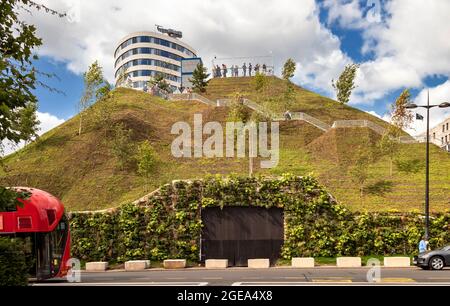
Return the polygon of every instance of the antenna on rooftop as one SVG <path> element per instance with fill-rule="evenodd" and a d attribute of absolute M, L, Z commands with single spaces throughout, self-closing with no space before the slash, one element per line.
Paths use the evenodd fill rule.
<path fill-rule="evenodd" d="M 181 31 L 179 31 L 172 29 L 167 29 L 162 26 L 158 25 L 154 25 L 156 26 L 158 31 L 164 34 L 168 34 L 170 37 L 177 38 L 182 38 L 183 36 Z"/>

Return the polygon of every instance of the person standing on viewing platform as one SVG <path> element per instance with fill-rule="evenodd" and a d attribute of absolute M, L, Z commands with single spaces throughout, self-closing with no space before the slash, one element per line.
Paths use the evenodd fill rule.
<path fill-rule="evenodd" d="M 251 78 L 252 74 L 252 65 L 250 62 L 248 67 L 249 75 Z"/>
<path fill-rule="evenodd" d="M 243 71 L 243 76 L 246 77 L 247 71 L 247 67 L 245 62 L 242 67 Z"/>
<path fill-rule="evenodd" d="M 266 64 L 263 64 L 262 68 L 263 70 L 263 72 L 266 76 L 267 72 L 267 68 Z"/>
<path fill-rule="evenodd" d="M 219 66 L 220 65 L 216 65 L 216 74 L 218 78 L 222 77 L 221 70 Z"/>
<path fill-rule="evenodd" d="M 258 74 L 259 73 L 260 65 L 257 63 L 255 66 L 255 74 Z"/>
<path fill-rule="evenodd" d="M 239 77 L 239 68 L 236 64 L 235 67 L 235 77 Z"/>

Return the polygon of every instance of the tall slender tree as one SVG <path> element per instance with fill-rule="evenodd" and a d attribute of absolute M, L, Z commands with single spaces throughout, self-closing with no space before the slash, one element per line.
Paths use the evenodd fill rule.
<path fill-rule="evenodd" d="M 84 89 L 83 94 L 78 104 L 80 112 L 79 117 L 79 127 L 78 134 L 81 135 L 82 131 L 83 119 L 86 110 L 94 103 L 97 98 L 101 98 L 110 88 L 108 84 L 104 78 L 102 68 L 96 60 L 88 69 L 83 75 L 84 85 Z"/>
<path fill-rule="evenodd" d="M 350 64 L 346 66 L 336 82 L 332 79 L 332 85 L 336 92 L 338 101 L 343 104 L 347 104 L 350 100 L 350 95 L 351 97 L 352 91 L 356 88 L 355 81 L 356 75 L 358 70 L 360 66 L 359 64 Z"/>
<path fill-rule="evenodd" d="M 294 77 L 295 72 L 296 68 L 296 64 L 294 60 L 291 58 L 289 58 L 284 65 L 283 68 L 282 74 L 283 78 L 284 79 L 288 81 L 290 78 Z"/>

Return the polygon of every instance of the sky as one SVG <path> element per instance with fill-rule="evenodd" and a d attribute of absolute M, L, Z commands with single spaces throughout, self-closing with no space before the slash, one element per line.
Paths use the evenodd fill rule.
<path fill-rule="evenodd" d="M 389 120 L 389 107 L 406 87 L 411 90 L 415 102 L 421 104 L 426 103 L 426 92 L 430 90 L 431 104 L 450 100 L 450 1 L 446 0 L 325 0 L 321 1 L 307 0 L 229 0 L 223 1 L 201 0 L 130 0 L 126 1 L 116 0 L 35 0 L 68 15 L 65 19 L 39 12 L 22 13 L 22 17 L 28 22 L 36 25 L 38 34 L 43 40 L 43 45 L 36 52 L 41 58 L 35 63 L 42 72 L 54 73 L 59 77 L 41 80 L 64 92 L 64 96 L 39 87 L 35 92 L 39 100 L 39 117 L 42 122 L 41 134 L 77 114 L 77 103 L 82 93 L 82 74 L 93 61 L 98 60 L 108 80 L 113 83 L 113 54 L 118 41 L 124 36 L 132 32 L 145 30 L 154 31 L 157 24 L 183 31 L 183 41 L 194 47 L 207 65 L 215 58 L 250 57 L 272 54 L 278 74 L 283 64 L 290 57 L 297 62 L 297 70 L 292 82 L 329 97 L 336 98 L 331 85 L 348 63 L 360 63 L 360 68 L 356 80 L 357 87 L 352 94 L 350 105 Z M 450 110 L 434 109 L 431 115 L 431 126 L 436 125 L 450 115 Z M 425 121 L 415 121 L 410 132 L 417 135 L 425 130 Z"/>

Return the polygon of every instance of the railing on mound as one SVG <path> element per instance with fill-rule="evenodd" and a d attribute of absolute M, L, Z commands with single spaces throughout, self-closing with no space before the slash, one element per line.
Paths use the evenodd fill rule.
<path fill-rule="evenodd" d="M 339 121 L 335 121 L 332 127 L 333 128 L 341 128 L 362 127 L 366 127 L 381 135 L 383 135 L 386 133 L 386 129 L 370 121 L 366 120 L 337 120 Z"/>
<path fill-rule="evenodd" d="M 295 120 L 301 120 L 306 122 L 326 132 L 327 130 L 328 132 L 331 128 L 331 126 L 320 120 L 305 113 L 299 112 L 297 112 L 292 114 L 292 119 Z"/>
<path fill-rule="evenodd" d="M 200 102 L 206 104 L 210 106 L 217 106 L 216 103 L 201 95 L 196 93 L 188 93 L 186 94 L 171 94 L 168 96 L 168 100 L 173 101 L 195 101 Z"/>
<path fill-rule="evenodd" d="M 368 120 L 338 120 L 334 122 L 332 126 L 314 117 L 302 112 L 291 113 L 291 120 L 304 121 L 316 127 L 325 132 L 329 131 L 330 129 L 341 128 L 349 128 L 354 127 L 361 128 L 363 127 L 368 128 L 380 135 L 384 135 L 387 131 L 386 128 L 380 126 Z M 205 97 L 195 93 L 188 94 L 172 94 L 167 98 L 172 101 L 181 101 L 183 100 L 196 101 L 215 107 L 225 107 L 231 104 L 232 99 L 218 99 L 214 102 Z M 270 118 L 275 121 L 282 121 L 286 120 L 284 114 L 276 114 L 271 112 L 260 105 L 248 99 L 243 98 L 242 102 L 243 104 L 253 110 Z M 417 143 L 418 141 L 411 136 L 403 136 L 398 138 L 398 142 L 408 144 Z"/>

